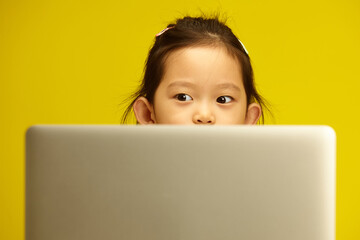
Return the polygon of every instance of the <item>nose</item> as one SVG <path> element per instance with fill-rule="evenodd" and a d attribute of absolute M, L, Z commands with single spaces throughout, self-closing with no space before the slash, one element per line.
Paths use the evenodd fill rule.
<path fill-rule="evenodd" d="M 215 124 L 215 117 L 212 111 L 208 108 L 203 106 L 200 110 L 193 115 L 193 123 L 196 124 Z"/>

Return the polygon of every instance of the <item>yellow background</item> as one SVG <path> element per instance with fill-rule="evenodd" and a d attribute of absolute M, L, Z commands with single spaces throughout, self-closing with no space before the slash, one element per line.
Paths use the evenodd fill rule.
<path fill-rule="evenodd" d="M 27 127 L 34 124 L 119 124 L 122 110 L 118 105 L 138 84 L 147 52 L 156 34 L 171 20 L 189 13 L 210 12 L 224 12 L 229 18 L 229 25 L 246 46 L 252 58 L 257 85 L 262 94 L 271 102 L 275 119 L 269 123 L 284 124 L 327 124 L 334 128 L 338 136 L 337 195 L 337 240 L 360 239 L 360 188 L 359 137 L 360 73 L 359 68 L 360 44 L 360 2 L 356 0 L 306 0 L 298 1 L 276 0 L 272 1 L 260 0 L 235 0 L 133 1 L 106 0 L 102 1 L 50 0 L 46 1 L 0 0 L 0 239 L 24 239 L 24 134 Z"/>

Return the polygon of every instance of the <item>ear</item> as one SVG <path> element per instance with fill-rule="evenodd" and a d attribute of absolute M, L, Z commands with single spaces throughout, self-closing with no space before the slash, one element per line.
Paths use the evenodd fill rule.
<path fill-rule="evenodd" d="M 143 97 L 138 97 L 140 98 L 137 98 L 133 105 L 133 109 L 138 123 L 143 124 L 151 124 L 155 123 L 154 111 L 153 107 L 150 103 L 147 98 Z"/>
<path fill-rule="evenodd" d="M 257 103 L 251 103 L 248 107 L 245 119 L 245 124 L 253 125 L 256 124 L 260 117 L 262 113 L 260 105 Z"/>

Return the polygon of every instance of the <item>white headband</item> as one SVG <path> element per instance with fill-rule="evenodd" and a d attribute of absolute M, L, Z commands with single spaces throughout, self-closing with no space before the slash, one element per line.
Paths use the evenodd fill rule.
<path fill-rule="evenodd" d="M 238 39 L 238 40 L 242 46 L 247 55 L 249 55 L 247 50 L 242 42 Z"/>
<path fill-rule="evenodd" d="M 171 26 L 173 27 L 168 27 L 164 29 L 158 33 L 157 32 L 156 37 L 157 37 L 161 35 L 166 32 L 166 31 L 175 27 L 176 26 Z M 249 55 L 249 54 L 243 43 L 238 39 L 238 40 L 242 46 L 247 55 Z"/>

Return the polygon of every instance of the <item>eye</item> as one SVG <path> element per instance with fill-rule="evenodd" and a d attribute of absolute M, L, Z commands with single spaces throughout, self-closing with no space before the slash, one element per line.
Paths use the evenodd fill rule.
<path fill-rule="evenodd" d="M 186 94 L 180 93 L 182 94 L 178 94 L 174 97 L 178 100 L 181 101 L 189 101 L 193 100 L 192 97 Z"/>
<path fill-rule="evenodd" d="M 233 99 L 232 97 L 228 96 L 221 96 L 219 97 L 215 100 L 219 103 L 223 104 L 231 102 Z"/>

